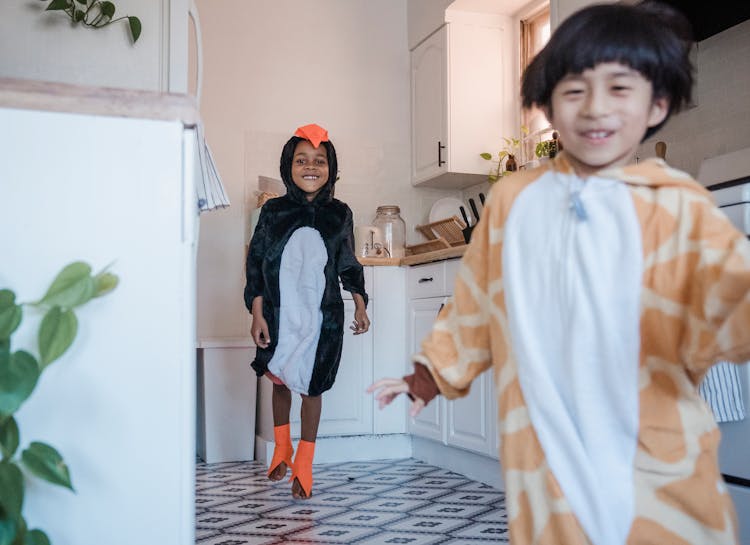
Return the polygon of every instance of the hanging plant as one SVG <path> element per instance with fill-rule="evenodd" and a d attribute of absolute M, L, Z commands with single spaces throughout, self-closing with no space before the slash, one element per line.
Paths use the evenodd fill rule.
<path fill-rule="evenodd" d="M 68 15 L 74 24 L 80 23 L 91 28 L 101 28 L 122 20 L 127 20 L 133 43 L 137 41 L 141 33 L 142 27 L 141 23 L 138 17 L 132 16 L 122 16 L 114 19 L 116 8 L 114 4 L 109 1 L 89 0 L 52 0 L 45 11 L 61 11 Z"/>

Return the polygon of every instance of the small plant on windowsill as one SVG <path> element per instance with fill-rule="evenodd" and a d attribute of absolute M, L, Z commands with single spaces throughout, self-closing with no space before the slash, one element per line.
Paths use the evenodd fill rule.
<path fill-rule="evenodd" d="M 547 140 L 541 141 L 535 146 L 535 154 L 538 159 L 550 158 L 548 159 L 554 158 L 560 149 L 558 134 L 556 131 L 552 133 L 552 138 Z"/>
<path fill-rule="evenodd" d="M 140 36 L 142 28 L 141 22 L 139 18 L 134 16 L 125 16 L 114 18 L 116 8 L 113 2 L 109 1 L 89 0 L 54 0 L 46 7 L 45 11 L 61 11 L 68 15 L 74 24 L 80 23 L 91 28 L 101 28 L 122 20 L 127 20 L 133 44 L 135 44 Z"/>
<path fill-rule="evenodd" d="M 528 133 L 528 129 L 522 126 L 521 131 L 522 137 L 502 137 L 504 145 L 496 155 L 486 152 L 481 153 L 480 156 L 484 159 L 496 163 L 490 169 L 488 176 L 488 180 L 491 184 L 497 181 L 501 178 L 517 170 L 518 164 L 516 159 L 520 150 L 522 138 Z"/>
<path fill-rule="evenodd" d="M 50 483 L 73 490 L 68 468 L 62 457 L 55 448 L 43 442 L 33 441 L 16 457 L 20 441 L 19 427 L 14 415 L 33 392 L 44 369 L 61 356 L 72 344 L 77 333 L 78 323 L 74 309 L 115 289 L 119 277 L 105 270 L 93 276 L 90 266 L 82 262 L 75 262 L 65 267 L 56 277 L 44 296 L 38 302 L 16 303 L 15 292 L 0 288 L 0 545 L 50 545 L 50 540 L 41 529 L 29 529 L 22 512 L 26 484 L 21 466 L 29 473 Z M 19 327 L 24 316 L 24 306 L 44 311 L 38 332 L 38 358 L 24 350 L 11 351 L 12 335 Z"/>

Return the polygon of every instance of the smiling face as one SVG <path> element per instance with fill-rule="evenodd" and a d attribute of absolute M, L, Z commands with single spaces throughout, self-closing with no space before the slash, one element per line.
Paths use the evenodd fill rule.
<path fill-rule="evenodd" d="M 305 193 L 308 201 L 312 201 L 326 184 L 329 178 L 329 168 L 326 148 L 322 145 L 316 148 L 307 140 L 302 140 L 296 146 L 293 157 L 291 173 L 294 184 Z"/>
<path fill-rule="evenodd" d="M 618 62 L 608 62 L 599 64 L 578 74 L 570 74 L 558 82 L 553 90 L 550 103 L 551 111 L 546 112 L 554 128 L 558 131 L 568 159 L 579 176 L 585 177 L 603 168 L 621 166 L 634 162 L 637 149 L 648 127 L 655 126 L 665 119 L 668 112 L 668 101 L 664 98 L 653 99 L 652 84 L 638 72 Z"/>

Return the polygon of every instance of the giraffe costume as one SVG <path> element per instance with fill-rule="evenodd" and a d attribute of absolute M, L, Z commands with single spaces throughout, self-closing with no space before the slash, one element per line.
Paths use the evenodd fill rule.
<path fill-rule="evenodd" d="M 750 360 L 750 243 L 714 205 L 709 192 L 688 176 L 656 158 L 622 168 L 599 171 L 585 182 L 577 177 L 562 153 L 542 169 L 520 172 L 495 184 L 462 261 L 451 301 L 445 306 L 415 359 L 421 372 L 449 399 L 466 395 L 475 376 L 492 368 L 498 397 L 501 464 L 505 483 L 511 541 L 515 545 L 696 545 L 737 543 L 737 523 L 732 503 L 717 466 L 719 431 L 710 411 L 698 395 L 698 385 L 715 360 Z"/>

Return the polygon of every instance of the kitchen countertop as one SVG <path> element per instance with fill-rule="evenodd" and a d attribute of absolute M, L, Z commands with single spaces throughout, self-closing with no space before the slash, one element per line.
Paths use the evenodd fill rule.
<path fill-rule="evenodd" d="M 464 244 L 463 245 L 407 256 L 403 258 L 358 258 L 358 261 L 364 266 L 410 266 L 459 257 L 462 257 L 468 245 Z"/>

